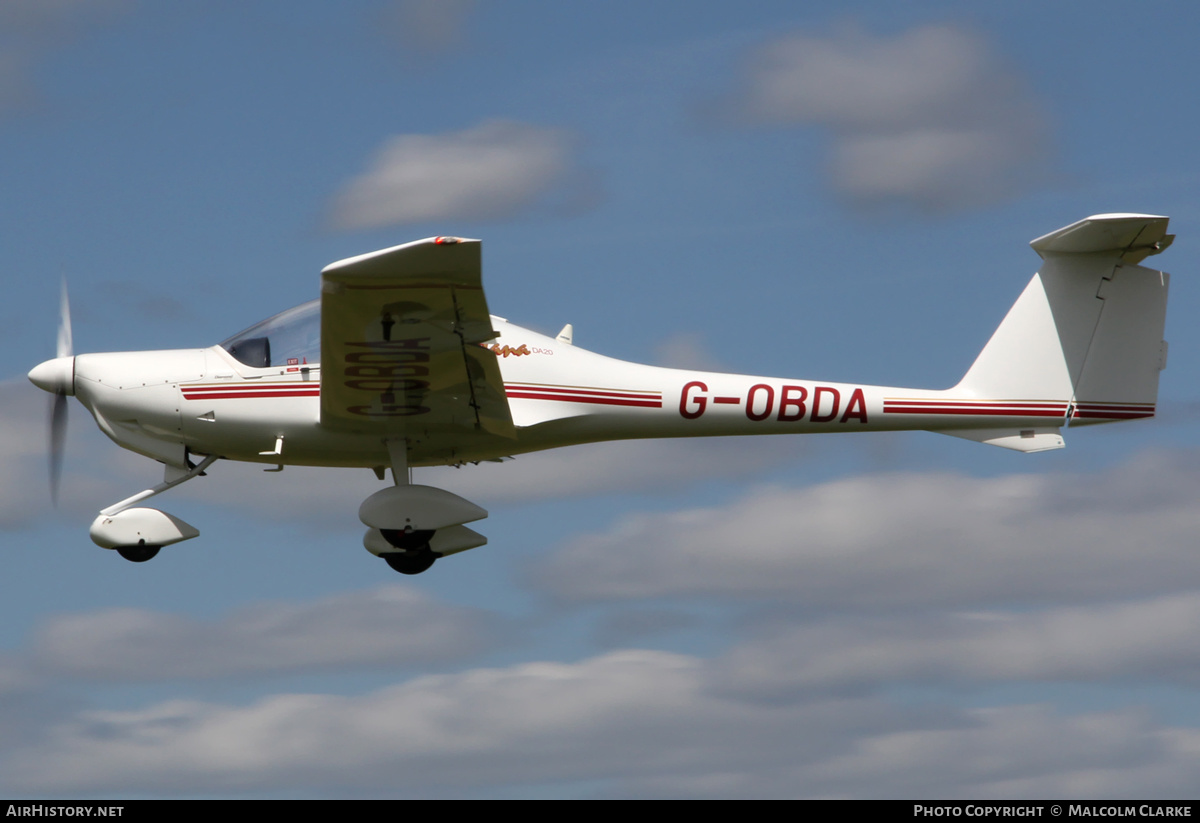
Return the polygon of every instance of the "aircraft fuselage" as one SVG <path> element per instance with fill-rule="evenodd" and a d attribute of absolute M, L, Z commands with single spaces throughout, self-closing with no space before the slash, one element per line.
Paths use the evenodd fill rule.
<path fill-rule="evenodd" d="M 497 340 L 485 345 L 496 353 L 517 434 L 515 439 L 482 432 L 457 434 L 451 443 L 423 428 L 420 402 L 399 403 L 381 412 L 403 419 L 411 466 L 440 465 L 488 460 L 575 443 L 642 438 L 930 429 L 1057 428 L 1074 412 L 1073 424 L 1151 415 L 1154 409 L 1112 409 L 1110 418 L 1082 418 L 1066 398 L 1035 398 L 1017 402 L 964 397 L 959 393 L 661 368 L 609 358 L 494 318 Z M 102 430 L 122 446 L 169 463 L 177 461 L 181 445 L 192 453 L 267 464 L 372 467 L 389 465 L 387 448 L 378 436 L 329 429 L 320 420 L 321 368 L 318 363 L 259 369 L 244 366 L 218 345 L 207 349 L 78 355 L 75 367 L 75 392 L 96 418 Z"/>

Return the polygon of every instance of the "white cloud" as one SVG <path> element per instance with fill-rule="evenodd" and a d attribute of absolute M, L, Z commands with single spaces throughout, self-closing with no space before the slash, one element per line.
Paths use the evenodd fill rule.
<path fill-rule="evenodd" d="M 803 438 L 785 437 L 777 438 L 717 438 L 606 442 L 519 455 L 512 461 L 455 467 L 427 467 L 414 469 L 413 482 L 445 488 L 487 507 L 571 498 L 597 494 L 677 490 L 707 479 L 752 476 L 772 467 L 803 459 L 810 447 Z M 209 470 L 207 478 L 195 479 L 171 494 L 242 509 L 259 517 L 324 524 L 331 528 L 359 527 L 356 512 L 362 500 L 385 485 L 366 469 L 287 467 L 283 473 L 263 473 L 263 466 L 222 461 Z"/>
<path fill-rule="evenodd" d="M 705 509 L 629 516 L 605 533 L 574 539 L 538 566 L 533 580 L 547 593 L 563 602 L 690 595 L 774 596 L 813 608 L 867 610 L 942 606 L 975 608 L 987 603 L 1076 601 L 1178 591 L 1200 586 L 1200 567 L 1194 559 L 1194 536 L 1200 529 L 1200 512 L 1193 503 L 1200 484 L 1185 455 L 1174 459 L 1153 456 L 1083 481 L 1076 477 L 1019 475 L 984 480 L 948 474 L 902 474 L 856 477 L 800 489 L 763 487 L 725 505 Z"/>
<path fill-rule="evenodd" d="M 15 655 L 0 656 L 0 703 L 24 695 L 36 688 L 39 681 L 30 669 L 26 661 Z"/>
<path fill-rule="evenodd" d="M 277 695 L 245 707 L 175 701 L 133 711 L 91 712 L 57 726 L 41 751 L 26 751 L 5 770 L 11 786 L 36 791 L 230 791 L 245 787 L 357 786 L 436 793 L 466 783 L 486 785 L 494 781 L 583 777 L 614 755 L 632 757 L 654 727 L 680 726 L 674 704 L 694 689 L 695 661 L 674 655 L 647 652 L 616 655 L 576 664 L 530 663 L 503 670 L 474 670 L 459 675 L 421 678 L 355 699 L 320 695 Z M 605 751 L 588 756 L 587 747 L 603 741 Z"/>
<path fill-rule="evenodd" d="M 744 696 L 771 699 L 794 693 L 842 693 L 894 687 L 899 683 L 953 685 L 1014 682 L 1167 683 L 1191 687 L 1200 681 L 1200 648 L 1192 641 L 1195 626 L 1200 622 L 1200 591 L 1136 601 L 1081 607 L 1059 607 L 1036 612 L 939 614 L 887 619 L 833 619 L 811 624 L 791 625 L 762 639 L 746 643 L 719 661 L 721 686 Z"/>
<path fill-rule="evenodd" d="M 771 467 L 802 459 L 808 447 L 802 438 L 689 438 L 596 443 L 517 456 L 513 461 L 469 467 L 419 470 L 415 477 L 420 482 L 442 486 L 468 498 L 506 503 L 567 498 L 606 493 L 630 493 L 677 490 L 707 479 L 744 477 L 757 474 Z"/>
<path fill-rule="evenodd" d="M 169 493 L 241 510 L 258 518 L 289 522 L 301 521 L 336 529 L 360 527 L 356 512 L 362 501 L 386 484 L 367 469 L 288 467 L 282 472 L 266 472 L 270 466 L 219 460 L 206 474 Z"/>
<path fill-rule="evenodd" d="M 854 203 L 867 206 L 910 203 L 932 211 L 987 204 L 1006 197 L 1030 184 L 1045 169 L 1049 131 L 1045 115 L 1022 79 L 980 37 L 957 27 L 930 25 L 887 37 L 848 28 L 826 38 L 800 34 L 781 37 L 762 46 L 752 55 L 734 106 L 739 117 L 752 123 L 816 125 L 831 130 L 832 154 L 829 166 L 835 188 Z"/>
<path fill-rule="evenodd" d="M 57 509 L 52 508 L 49 490 L 49 421 L 51 397 L 22 377 L 0 382 L 0 414 L 5 424 L 0 430 L 0 530 L 16 530 L 49 519 L 90 522 L 98 509 L 162 479 L 161 467 L 144 458 L 122 450 L 100 433 L 87 410 L 73 398 L 68 403 L 68 434 L 64 451 L 63 472 Z"/>
<path fill-rule="evenodd" d="M 437 603 L 416 589 L 394 584 L 369 591 L 334 595 L 309 603 L 264 603 L 232 613 L 218 622 L 206 623 L 175 615 L 128 608 L 56 617 L 41 628 L 35 641 L 34 656 L 42 671 L 64 677 L 127 682 L 171 679 L 255 676 L 453 660 L 479 651 L 490 635 L 481 612 Z"/>
<path fill-rule="evenodd" d="M 3 782 L 10 792 L 195 794 L 305 790 L 322 794 L 419 795 L 488 793 L 506 785 L 565 786 L 584 780 L 610 794 L 666 796 L 1110 796 L 1184 793 L 1200 778 L 1196 730 L 1158 725 L 1140 712 L 1102 712 L 1063 717 L 1047 707 L 1006 707 L 967 711 L 951 708 L 903 708 L 871 699 L 825 699 L 794 703 L 747 702 L 711 689 L 712 667 L 687 655 L 628 650 L 573 663 L 536 662 L 412 680 L 359 697 L 281 693 L 244 706 L 175 700 L 131 710 L 85 711 L 63 719 L 35 744 L 8 746 Z"/>
<path fill-rule="evenodd" d="M 23 378 L 0 382 L 0 413 L 5 423 L 0 429 L 0 507 L 0 526 L 9 529 L 26 525 L 49 509 L 48 462 L 48 443 L 50 396 L 34 387 Z"/>
<path fill-rule="evenodd" d="M 567 132 L 503 120 L 491 120 L 464 131 L 438 135 L 407 134 L 390 138 L 378 151 L 368 171 L 348 183 L 334 201 L 331 221 L 339 228 L 354 229 L 445 219 L 504 219 L 534 205 L 566 181 L 571 172 L 571 140 Z"/>
<path fill-rule="evenodd" d="M 1190 791 L 1186 787 L 1200 775 L 1196 730 L 1155 725 L 1143 712 L 1132 711 L 1061 715 L 1048 707 L 1034 705 L 958 711 L 935 710 L 911 720 L 909 728 L 883 730 L 871 716 L 855 727 L 847 723 L 844 743 L 831 749 L 826 757 L 799 764 L 790 761 L 765 763 L 756 771 L 736 769 L 663 778 L 651 776 L 629 787 L 628 794 L 664 797 L 787 796 L 909 798 L 1071 798 L 1170 797 Z"/>
<path fill-rule="evenodd" d="M 1021 476 L 984 480 L 944 475 L 885 475 L 830 483 L 804 490 L 772 490 L 711 512 L 672 541 L 626 546 L 614 533 L 600 549 L 620 556 L 600 577 L 601 596 L 614 596 L 617 577 L 649 579 L 648 595 L 699 592 L 780 595 L 801 608 L 761 612 L 740 624 L 754 636 L 710 657 L 631 648 L 576 662 L 544 660 L 412 679 L 362 695 L 276 693 L 245 703 L 172 699 L 114 711 L 59 703 L 36 724 L 25 722 L 32 670 L 48 696 L 79 679 L 139 683 L 162 677 L 248 676 L 439 659 L 438 648 L 464 653 L 479 646 L 482 618 L 396 586 L 303 604 L 264 604 L 205 624 L 160 613 L 117 610 L 57 618 L 35 637 L 26 666 L 10 660 L 13 687 L 0 697 L 0 736 L 1 785 L 13 792 L 218 795 L 303 791 L 317 795 L 409 796 L 578 793 L 580 785 L 613 796 L 924 796 L 959 797 L 1180 796 L 1200 778 L 1200 730 L 1158 719 L 1125 695 L 1129 686 L 1192 686 L 1200 673 L 1200 661 L 1190 629 L 1200 618 L 1200 600 L 1191 544 L 1196 478 L 1191 454 L 1150 457 L 1089 478 Z M 1117 710 L 995 705 L 963 710 L 997 685 L 1035 686 L 1049 682 L 1108 686 Z M 633 613 L 610 613 L 609 642 L 662 627 L 694 631 L 697 620 L 639 605 Z M 806 538 L 778 553 L 748 543 L 724 566 L 723 530 L 749 527 Z M 1052 599 L 1049 609 L 998 611 L 995 604 Z M 936 698 L 913 702 L 894 698 L 912 685 Z M 646 517 L 650 537 L 680 515 Z M 754 573 L 731 581 L 719 574 L 738 564 Z M 1063 606 L 1060 599 L 1108 601 Z M 1130 599 L 1145 590 L 1175 593 Z"/>
<path fill-rule="evenodd" d="M 926 728 L 881 735 L 861 742 L 848 753 L 832 759 L 820 769 L 831 781 L 847 787 L 869 785 L 876 796 L 927 794 L 939 796 L 1038 797 L 1043 792 L 1050 797 L 1168 795 L 1200 774 L 1200 761 L 1195 756 L 1196 730 L 1174 730 L 1155 726 L 1143 712 L 1119 712 L 1061 716 L 1044 706 L 1020 706 L 975 710 L 967 713 L 973 722 L 958 728 Z"/>

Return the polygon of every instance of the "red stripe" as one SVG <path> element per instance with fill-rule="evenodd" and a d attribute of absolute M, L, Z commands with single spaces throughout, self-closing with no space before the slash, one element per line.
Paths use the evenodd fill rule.
<path fill-rule="evenodd" d="M 894 400 L 888 396 L 883 402 L 892 406 L 936 406 L 946 408 L 965 408 L 984 409 L 999 406 L 1010 408 L 1035 408 L 1039 409 L 1051 407 L 1061 409 L 1067 408 L 1067 403 L 1059 401 L 1004 401 L 1000 400 L 978 401 L 948 401 L 926 400 Z"/>
<path fill-rule="evenodd" d="M 994 409 L 1010 409 L 1034 411 L 1063 411 L 1067 410 L 1067 404 L 1031 404 L 1009 403 L 979 404 L 945 404 L 914 402 L 898 403 L 885 401 L 885 408 L 919 407 L 952 410 L 983 411 Z"/>
<path fill-rule="evenodd" d="M 1056 417 L 1065 415 L 1066 407 L 1050 407 L 1039 409 L 1014 409 L 1005 407 L 969 408 L 919 407 L 920 406 L 890 407 L 885 405 L 884 412 L 890 413 L 945 415 L 1005 416 L 1032 417 Z"/>
<path fill-rule="evenodd" d="M 885 406 L 883 410 L 886 413 L 919 414 L 978 415 L 1013 415 L 1044 416 L 1064 416 L 1066 412 L 1066 407 L 1033 409 L 1027 409 L 1003 407 L 971 408 L 955 408 L 912 406 Z"/>
<path fill-rule="evenodd" d="M 588 396 L 636 399 L 650 399 L 661 400 L 661 393 L 654 392 L 618 391 L 580 388 L 543 386 L 535 384 L 506 384 L 506 390 L 531 391 L 547 394 L 561 394 L 577 396 Z"/>
<path fill-rule="evenodd" d="M 319 383 L 258 383 L 246 385 L 212 385 L 204 386 L 184 385 L 181 389 L 186 392 L 198 393 L 219 392 L 225 393 L 242 391 L 251 392 L 255 391 L 287 389 L 304 390 L 319 389 Z"/>
<path fill-rule="evenodd" d="M 653 408 L 662 408 L 662 399 L 629 399 L 618 397 L 600 397 L 588 395 L 573 395 L 529 392 L 508 390 L 507 397 L 517 399 L 535 399 L 606 405 L 629 406 Z"/>
<path fill-rule="evenodd" d="M 184 392 L 184 398 L 190 400 L 213 399 L 261 398 L 274 397 L 316 397 L 320 395 L 319 389 L 302 391 L 288 390 L 269 390 L 239 391 L 218 393 L 210 392 L 195 394 Z"/>
<path fill-rule="evenodd" d="M 919 405 L 927 407 L 956 408 L 991 408 L 995 407 L 1016 408 L 1066 408 L 1067 403 L 1050 401 L 1044 402 L 973 401 L 949 402 L 915 399 L 908 400 L 890 399 L 885 399 L 885 405 Z"/>
<path fill-rule="evenodd" d="M 933 408 L 958 408 L 973 409 L 1006 408 L 1048 409 L 1065 409 L 1068 404 L 1060 402 L 1029 402 L 1007 401 L 943 401 L 916 399 L 884 399 L 885 406 L 918 406 Z"/>

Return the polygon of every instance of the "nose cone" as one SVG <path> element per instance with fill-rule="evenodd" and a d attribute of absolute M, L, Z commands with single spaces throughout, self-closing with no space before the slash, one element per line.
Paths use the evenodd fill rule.
<path fill-rule="evenodd" d="M 72 355 L 46 361 L 33 368 L 28 374 L 28 378 L 33 384 L 50 393 L 69 395 L 75 395 L 74 385 L 75 359 Z"/>

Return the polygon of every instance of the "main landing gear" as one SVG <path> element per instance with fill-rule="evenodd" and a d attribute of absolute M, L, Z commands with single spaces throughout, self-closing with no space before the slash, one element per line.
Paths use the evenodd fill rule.
<path fill-rule="evenodd" d="M 153 558 L 159 553 L 161 546 L 153 545 L 149 545 L 143 544 L 124 546 L 117 546 L 115 549 L 121 557 L 131 562 L 140 563 L 145 562 Z"/>
<path fill-rule="evenodd" d="M 363 540 L 364 547 L 398 573 L 413 576 L 427 571 L 440 558 L 485 545 L 488 539 L 463 525 L 487 517 L 486 510 L 446 490 L 409 483 L 405 440 L 387 441 L 395 485 L 372 494 L 359 508 L 359 518 L 368 528 Z M 128 562 L 141 563 L 152 560 L 163 547 L 199 536 L 199 531 L 181 519 L 160 510 L 135 505 L 201 474 L 219 458 L 211 455 L 195 466 L 183 455 L 186 466 L 167 466 L 163 482 L 102 510 L 90 528 L 91 539 L 102 548 L 113 550 Z M 275 452 L 261 454 L 277 454 L 281 445 L 277 442 Z"/>
<path fill-rule="evenodd" d="M 446 490 L 411 483 L 407 462 L 407 443 L 402 439 L 386 440 L 391 465 L 394 485 L 374 493 L 359 508 L 359 518 L 368 528 L 363 540 L 364 548 L 383 560 L 394 570 L 407 576 L 427 571 L 439 558 L 487 544 L 487 539 L 462 524 L 487 517 L 485 510 Z"/>
<path fill-rule="evenodd" d="M 406 575 L 416 575 L 428 570 L 434 563 L 438 557 L 426 546 L 422 549 L 385 553 L 382 557 L 393 570 Z"/>
<path fill-rule="evenodd" d="M 435 530 L 414 530 L 380 529 L 380 533 L 389 544 L 400 550 L 388 552 L 381 555 L 388 565 L 394 570 L 402 574 L 411 575 L 419 574 L 429 569 L 439 556 L 431 550 L 429 542 L 435 535 Z"/>

